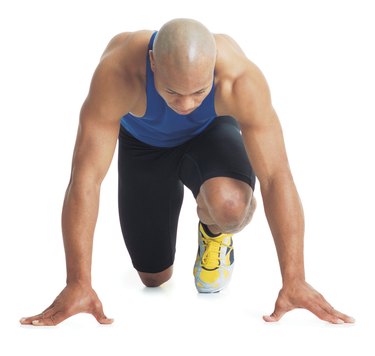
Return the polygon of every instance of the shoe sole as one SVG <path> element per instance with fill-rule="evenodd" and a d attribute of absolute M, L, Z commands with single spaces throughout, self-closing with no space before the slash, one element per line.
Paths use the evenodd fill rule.
<path fill-rule="evenodd" d="M 229 277 L 228 277 L 223 285 L 215 289 L 210 288 L 206 288 L 198 286 L 197 284 L 198 282 L 196 277 L 195 279 L 195 285 L 198 292 L 201 293 L 208 294 L 213 293 L 217 293 L 226 288 L 230 282 L 233 271 L 234 266 L 234 262 L 230 267 Z M 198 281 L 201 283 L 203 282 Z"/>

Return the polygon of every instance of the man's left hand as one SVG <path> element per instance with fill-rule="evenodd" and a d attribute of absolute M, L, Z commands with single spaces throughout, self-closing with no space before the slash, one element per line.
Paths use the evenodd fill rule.
<path fill-rule="evenodd" d="M 301 281 L 290 284 L 284 284 L 283 288 L 280 291 L 275 304 L 275 311 L 270 315 L 263 316 L 263 319 L 267 322 L 275 322 L 280 320 L 285 313 L 297 308 L 303 308 L 308 310 L 314 314 L 319 318 L 323 320 L 334 324 L 353 323 L 355 322 L 354 318 L 348 316 L 334 309 L 325 299 L 325 298 L 307 283 Z"/>

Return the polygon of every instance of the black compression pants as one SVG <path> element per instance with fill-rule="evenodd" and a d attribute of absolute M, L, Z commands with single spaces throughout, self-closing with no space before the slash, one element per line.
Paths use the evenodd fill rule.
<path fill-rule="evenodd" d="M 139 271 L 152 273 L 161 272 L 173 264 L 175 253 L 177 225 L 183 199 L 184 185 L 190 189 L 196 198 L 203 183 L 208 179 L 215 177 L 230 177 L 246 182 L 254 190 L 255 176 L 248 158 L 237 122 L 232 117 L 222 116 L 216 118 L 202 133 L 185 143 L 172 148 L 163 148 L 151 146 L 140 141 L 135 138 L 121 126 L 119 137 L 118 163 L 119 181 L 119 211 L 121 227 L 125 243 L 133 263 L 134 268 Z"/>

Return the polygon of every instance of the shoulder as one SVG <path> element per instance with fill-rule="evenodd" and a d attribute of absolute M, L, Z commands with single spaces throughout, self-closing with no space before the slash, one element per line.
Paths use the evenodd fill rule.
<path fill-rule="evenodd" d="M 108 44 L 93 75 L 88 96 L 86 103 L 95 108 L 101 108 L 100 111 L 105 112 L 109 110 L 116 110 L 120 112 L 126 112 L 130 111 L 144 91 L 144 86 L 146 74 L 146 60 L 148 44 L 152 31 L 139 31 L 137 32 L 128 32 L 119 34 L 112 38 Z"/>
<path fill-rule="evenodd" d="M 267 82 L 260 68 L 249 59 L 234 39 L 227 35 L 220 34 L 215 36 L 217 47 L 217 61 L 215 69 L 215 91 L 218 95 L 218 108 L 227 114 L 240 117 L 246 116 L 249 113 L 244 113 L 243 111 L 255 110 L 258 105 L 269 105 L 269 90 Z"/>
<path fill-rule="evenodd" d="M 110 40 L 101 57 L 99 65 L 104 68 L 113 70 L 117 72 L 119 71 L 126 75 L 139 75 L 139 72 L 144 72 L 149 41 L 153 31 L 143 30 L 144 31 L 128 32 L 124 32 L 116 35 Z"/>
<path fill-rule="evenodd" d="M 214 36 L 216 41 L 217 49 L 217 58 L 215 70 L 217 75 L 220 78 L 218 79 L 229 80 L 233 82 L 244 73 L 244 71 L 248 70 L 251 63 L 239 45 L 235 41 L 234 39 L 227 35 L 223 34 L 215 34 Z"/>

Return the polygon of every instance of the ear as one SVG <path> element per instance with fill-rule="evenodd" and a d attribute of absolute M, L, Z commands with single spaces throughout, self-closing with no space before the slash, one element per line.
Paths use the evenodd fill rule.
<path fill-rule="evenodd" d="M 154 73 L 155 71 L 155 66 L 156 68 L 155 61 L 154 55 L 152 50 L 149 50 L 149 54 L 151 69 Z"/>

